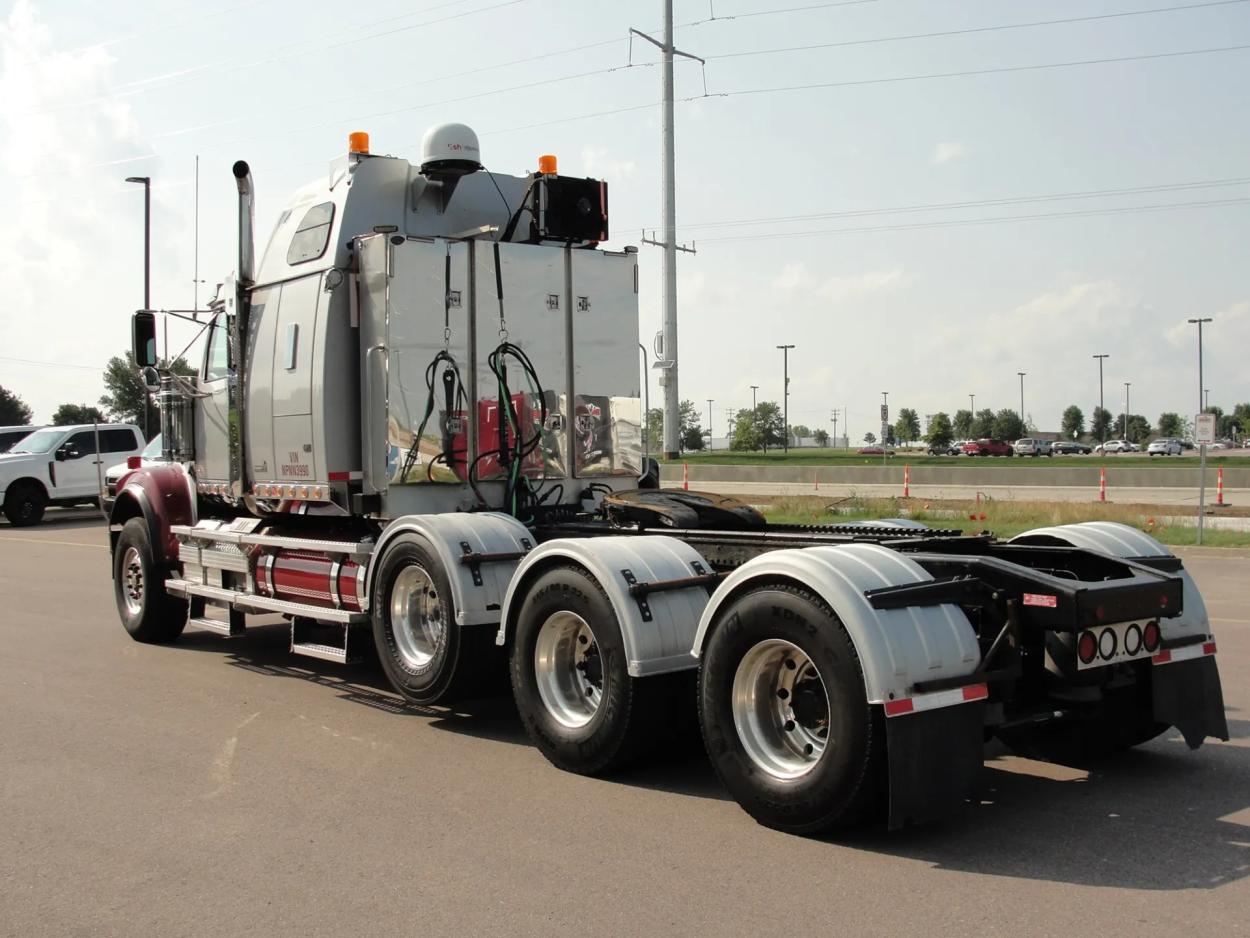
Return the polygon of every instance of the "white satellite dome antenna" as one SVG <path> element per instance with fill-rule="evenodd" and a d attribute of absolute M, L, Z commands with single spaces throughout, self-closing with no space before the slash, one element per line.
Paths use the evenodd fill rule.
<path fill-rule="evenodd" d="M 432 178 L 455 179 L 482 169 L 478 139 L 474 131 L 466 125 L 458 123 L 445 123 L 430 128 L 425 134 L 422 141 L 420 170 L 422 174 Z"/>

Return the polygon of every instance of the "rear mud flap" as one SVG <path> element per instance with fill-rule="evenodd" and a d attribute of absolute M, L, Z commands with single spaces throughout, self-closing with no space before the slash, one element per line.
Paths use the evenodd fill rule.
<path fill-rule="evenodd" d="M 1214 655 L 1206 655 L 1193 659 L 1154 666 L 1151 673 L 1154 718 L 1159 722 L 1175 726 L 1181 733 L 1190 749 L 1197 749 L 1208 736 L 1227 741 L 1229 736 L 1218 669 Z"/>
<path fill-rule="evenodd" d="M 887 718 L 886 722 L 889 769 L 889 811 L 888 826 L 892 830 L 946 816 L 960 809 L 972 795 L 983 763 L 983 706 L 979 701 Z"/>

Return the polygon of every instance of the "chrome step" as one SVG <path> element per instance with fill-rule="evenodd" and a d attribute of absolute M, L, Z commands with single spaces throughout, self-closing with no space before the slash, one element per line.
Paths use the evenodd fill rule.
<path fill-rule="evenodd" d="M 188 620 L 188 626 L 212 632 L 231 638 L 242 636 L 245 632 L 245 627 L 243 623 L 243 615 L 232 609 L 229 621 L 211 618 L 206 616 L 200 617 L 193 617 Z"/>
<path fill-rule="evenodd" d="M 199 526 L 173 525 L 170 531 L 177 536 L 195 541 L 209 542 L 239 546 L 245 545 L 315 551 L 365 557 L 371 554 L 374 547 L 373 543 L 302 538 L 250 533 L 245 531 Z"/>
<path fill-rule="evenodd" d="M 292 653 L 306 656 L 341 664 L 351 663 L 358 660 L 358 658 L 350 658 L 346 649 L 322 644 L 310 643 L 293 643 L 290 648 Z"/>
<path fill-rule="evenodd" d="M 369 621 L 368 613 L 328 608 L 246 593 L 231 589 L 190 582 L 182 579 L 170 579 L 165 581 L 165 589 L 171 594 L 187 597 L 201 597 L 215 603 L 243 611 L 276 613 L 303 617 L 324 623 L 340 625 L 360 624 Z"/>
<path fill-rule="evenodd" d="M 344 624 L 342 630 L 342 646 L 306 640 L 304 634 L 311 623 L 308 619 L 294 616 L 291 620 L 291 642 L 290 649 L 292 653 L 342 664 L 356 663 L 362 659 L 360 653 L 353 654 L 349 651 L 350 645 L 351 625 Z"/>

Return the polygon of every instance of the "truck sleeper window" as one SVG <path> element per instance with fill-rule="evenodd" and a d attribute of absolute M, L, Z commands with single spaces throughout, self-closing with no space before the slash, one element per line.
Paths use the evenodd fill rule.
<path fill-rule="evenodd" d="M 331 202 L 325 202 L 311 207 L 299 223 L 288 250 L 286 259 L 288 264 L 293 265 L 320 258 L 324 253 L 329 240 L 335 205 Z"/>

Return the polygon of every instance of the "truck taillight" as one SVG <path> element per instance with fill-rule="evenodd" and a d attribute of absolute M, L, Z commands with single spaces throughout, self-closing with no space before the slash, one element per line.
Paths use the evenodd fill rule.
<path fill-rule="evenodd" d="M 126 464 L 128 469 L 133 470 L 139 469 L 142 464 L 142 456 L 136 455 L 127 457 Z"/>
<path fill-rule="evenodd" d="M 1152 621 L 1146 625 L 1143 631 L 1143 646 L 1148 653 L 1153 653 L 1158 650 L 1161 643 L 1161 633 L 1158 623 Z"/>
<path fill-rule="evenodd" d="M 1098 652 L 1098 642 L 1093 632 L 1085 631 L 1079 636 L 1077 647 L 1078 656 L 1082 663 L 1087 664 L 1091 663 L 1094 659 Z"/>

